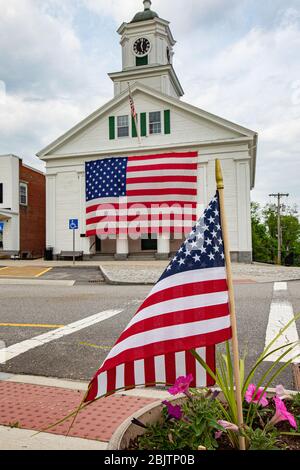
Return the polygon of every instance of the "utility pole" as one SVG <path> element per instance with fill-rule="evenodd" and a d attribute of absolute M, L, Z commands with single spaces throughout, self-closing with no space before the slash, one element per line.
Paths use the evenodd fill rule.
<path fill-rule="evenodd" d="M 282 193 L 278 193 L 276 194 L 269 194 L 269 197 L 276 197 L 277 199 L 277 238 L 278 244 L 277 263 L 279 265 L 281 265 L 281 249 L 282 245 L 281 226 L 281 198 L 284 197 L 288 197 L 289 195 L 290 194 Z"/>

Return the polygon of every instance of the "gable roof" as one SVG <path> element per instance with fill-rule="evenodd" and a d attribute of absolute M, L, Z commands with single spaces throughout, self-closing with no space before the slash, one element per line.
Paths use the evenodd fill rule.
<path fill-rule="evenodd" d="M 184 111 L 188 112 L 226 129 L 236 132 L 242 137 L 250 138 L 248 140 L 253 140 L 257 134 L 256 132 L 210 113 L 192 105 L 170 96 L 159 92 L 143 84 L 136 82 L 131 88 L 132 95 L 138 91 L 144 93 L 150 97 L 159 99 Z M 126 90 L 109 101 L 58 138 L 47 146 L 38 152 L 37 156 L 42 159 L 47 155 L 54 153 L 56 149 L 97 120 L 103 115 L 124 101 L 128 99 L 128 91 Z"/>

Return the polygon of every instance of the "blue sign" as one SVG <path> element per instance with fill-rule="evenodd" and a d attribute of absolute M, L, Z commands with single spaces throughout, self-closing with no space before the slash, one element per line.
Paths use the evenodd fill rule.
<path fill-rule="evenodd" d="M 4 222 L 0 222 L 0 232 L 1 234 L 4 230 Z"/>
<path fill-rule="evenodd" d="M 77 219 L 70 219 L 69 222 L 69 229 L 72 230 L 78 230 L 79 228 L 79 220 Z"/>

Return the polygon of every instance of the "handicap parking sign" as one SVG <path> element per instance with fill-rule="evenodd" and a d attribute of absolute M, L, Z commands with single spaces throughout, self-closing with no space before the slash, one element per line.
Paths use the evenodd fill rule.
<path fill-rule="evenodd" d="M 77 219 L 70 219 L 69 222 L 69 229 L 72 230 L 78 230 L 79 228 L 79 220 Z"/>
<path fill-rule="evenodd" d="M 0 222 L 0 232 L 1 234 L 4 230 L 4 222 Z"/>

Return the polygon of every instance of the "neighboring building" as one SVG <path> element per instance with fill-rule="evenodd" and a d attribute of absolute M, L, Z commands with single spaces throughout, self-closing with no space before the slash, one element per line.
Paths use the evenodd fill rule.
<path fill-rule="evenodd" d="M 148 252 L 164 258 L 178 249 L 179 240 L 163 239 L 158 234 L 157 241 L 149 240 L 147 234 L 136 240 L 116 238 L 99 241 L 95 236 L 87 237 L 85 199 L 85 162 L 107 158 L 194 151 L 198 153 L 198 174 L 197 201 L 199 214 L 215 191 L 214 159 L 221 158 L 225 182 L 225 192 L 232 256 L 234 260 L 250 262 L 252 258 L 250 207 L 250 190 L 254 187 L 256 162 L 257 133 L 181 101 L 184 92 L 173 67 L 173 61 L 175 41 L 169 27 L 169 22 L 160 18 L 151 9 L 151 1 L 144 0 L 144 11 L 137 14 L 130 23 L 123 23 L 118 31 L 121 37 L 122 57 L 122 71 L 109 74 L 114 86 L 114 98 L 37 154 L 46 164 L 47 192 L 47 245 L 54 247 L 54 253 L 72 249 L 72 234 L 68 227 L 68 219 L 77 218 L 80 222 L 80 229 L 76 235 L 76 249 L 84 251 L 85 255 L 110 254 L 122 257 Z M 128 84 L 130 82 L 131 92 L 138 115 L 141 138 L 140 143 L 130 113 Z"/>
<path fill-rule="evenodd" d="M 42 256 L 45 248 L 45 212 L 46 208 L 45 193 L 45 175 L 37 170 L 23 164 L 22 159 L 14 155 L 0 155 L 0 257 L 15 255 L 19 255 L 24 258 L 37 258 Z"/>

